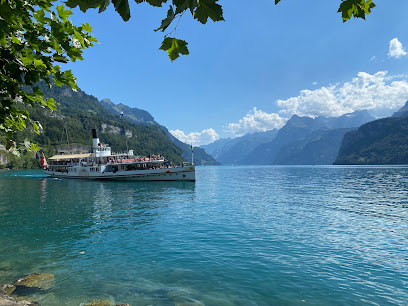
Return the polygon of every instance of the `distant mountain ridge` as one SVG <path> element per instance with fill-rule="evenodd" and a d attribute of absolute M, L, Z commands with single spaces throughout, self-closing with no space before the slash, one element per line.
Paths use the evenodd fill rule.
<path fill-rule="evenodd" d="M 336 158 L 341 142 L 343 135 L 351 129 L 356 128 L 362 124 L 375 119 L 365 109 L 338 117 L 329 117 L 319 116 L 314 118 L 308 117 L 301 117 L 294 114 L 278 132 L 276 136 L 272 141 L 262 144 L 255 148 L 246 156 L 240 160 L 239 164 L 332 164 Z"/>
<path fill-rule="evenodd" d="M 345 134 L 337 157 L 334 164 L 354 164 L 358 165 L 373 164 L 408 164 L 408 101 L 401 109 L 394 113 L 392 117 L 377 120 L 364 124 L 357 130 Z"/>
<path fill-rule="evenodd" d="M 109 99 L 106 98 L 100 101 L 100 103 L 103 107 L 112 113 L 120 115 L 123 111 L 123 117 L 135 123 L 154 124 L 158 125 L 158 124 L 150 113 L 144 110 L 136 108 L 131 108 L 128 106 L 121 103 L 115 104 Z"/>
<path fill-rule="evenodd" d="M 400 109 L 391 116 L 393 117 L 407 117 L 408 115 L 408 100 L 405 105 Z"/>
<path fill-rule="evenodd" d="M 279 130 L 274 129 L 269 131 L 263 132 L 258 132 L 247 134 L 241 137 L 233 138 L 235 139 L 228 138 L 224 139 L 220 139 L 208 145 L 200 146 L 204 149 L 211 155 L 220 163 L 226 165 L 239 164 L 244 156 L 247 156 L 253 149 L 261 144 L 268 142 L 274 139 L 278 131 Z"/>
<path fill-rule="evenodd" d="M 353 128 L 349 128 L 329 129 L 323 128 L 312 132 L 304 137 L 282 148 L 279 152 L 274 161 L 275 164 L 288 165 L 327 165 L 332 164 L 336 157 L 345 133 L 355 129 Z"/>

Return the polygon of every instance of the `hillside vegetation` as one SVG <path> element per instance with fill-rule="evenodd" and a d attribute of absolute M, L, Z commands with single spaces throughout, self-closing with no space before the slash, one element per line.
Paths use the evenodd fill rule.
<path fill-rule="evenodd" d="M 408 164 L 408 117 L 394 117 L 392 118 L 386 118 L 370 122 L 362 126 L 357 130 L 345 134 L 338 156 L 333 164 L 353 164 L 357 165 L 374 164 Z"/>
<path fill-rule="evenodd" d="M 134 123 L 113 114 L 108 111 L 99 103 L 98 99 L 80 90 L 75 92 L 68 87 L 61 87 L 54 86 L 50 90 L 44 83 L 39 84 L 46 97 L 53 97 L 57 103 L 57 111 L 53 112 L 37 107 L 28 107 L 32 119 L 42 123 L 42 131 L 39 136 L 28 130 L 18 135 L 17 141 L 22 142 L 27 138 L 38 144 L 43 152 L 48 156 L 56 154 L 59 150 L 80 151 L 87 151 L 91 149 L 92 141 L 91 129 L 96 128 L 99 132 L 99 137 L 102 142 L 109 143 L 115 153 L 126 151 L 127 147 L 134 150 L 135 155 L 161 154 L 174 163 L 181 163 L 183 159 L 181 149 L 171 142 L 160 126 L 141 123 Z M 127 138 L 125 138 L 125 130 Z"/>

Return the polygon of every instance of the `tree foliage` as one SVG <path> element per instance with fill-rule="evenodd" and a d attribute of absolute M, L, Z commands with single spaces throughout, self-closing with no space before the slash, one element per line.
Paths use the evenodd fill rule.
<path fill-rule="evenodd" d="M 1 99 L 0 114 L 0 137 L 5 138 L 7 145 L 7 149 L 20 146 L 14 142 L 15 132 L 20 131 L 30 126 L 36 133 L 40 132 L 41 124 L 30 119 L 28 111 L 23 109 L 22 105 L 38 106 L 55 110 L 55 101 L 51 99 L 43 99 L 43 92 L 35 85 L 31 91 L 24 91 L 22 85 L 32 86 L 41 80 L 45 80 L 50 87 L 52 79 L 59 86 L 64 84 L 76 89 L 76 81 L 70 70 L 63 72 L 58 64 L 70 61 L 82 60 L 82 54 L 83 50 L 93 45 L 96 39 L 90 35 L 92 29 L 88 24 L 84 24 L 79 27 L 73 25 L 68 17 L 73 13 L 62 5 L 53 7 L 54 0 L 0 0 L 0 95 Z"/>
<path fill-rule="evenodd" d="M 28 125 L 38 134 L 41 129 L 41 123 L 30 119 L 29 112 L 20 105 L 38 106 L 55 110 L 55 101 L 51 98 L 44 100 L 42 91 L 33 84 L 43 79 L 50 87 L 52 78 L 57 86 L 68 85 L 75 89 L 76 81 L 70 70 L 63 72 L 58 64 L 82 59 L 83 50 L 93 45 L 97 40 L 91 36 L 92 29 L 87 23 L 75 27 L 68 18 L 73 13 L 63 5 L 53 6 L 55 0 L 0 0 L 0 96 L 1 100 L 0 113 L 0 138 L 5 138 L 8 148 L 19 146 L 15 142 L 15 132 L 25 129 Z M 195 20 L 203 24 L 207 23 L 210 18 L 214 22 L 224 20 L 222 7 L 217 0 L 134 0 L 138 4 L 145 2 L 152 6 L 159 7 L 169 3 L 169 8 L 166 16 L 155 31 L 167 32 L 171 25 L 175 24 L 174 29 L 166 33 L 160 49 L 167 52 L 171 61 L 189 53 L 186 41 L 175 37 L 176 29 L 184 13 L 189 12 Z M 112 3 L 115 9 L 126 22 L 131 17 L 129 0 L 67 0 L 66 5 L 71 8 L 78 7 L 83 11 L 96 7 L 101 13 Z M 352 17 L 365 19 L 375 5 L 372 0 L 341 0 L 339 10 L 344 22 Z M 23 85 L 33 86 L 33 90 L 27 91 L 22 89 Z M 274 0 L 276 5 L 283 0 Z"/>
<path fill-rule="evenodd" d="M 171 38 L 169 36 L 174 33 L 182 16 L 186 12 L 190 12 L 194 19 L 205 25 L 209 19 L 215 22 L 224 20 L 222 6 L 218 4 L 218 0 L 134 0 L 138 4 L 145 2 L 153 6 L 160 7 L 166 3 L 170 3 L 167 15 L 161 22 L 161 25 L 154 31 L 166 31 L 173 22 L 176 22 L 174 29 L 165 35 L 160 49 L 168 52 L 168 55 L 171 61 L 174 61 L 180 54 L 187 55 L 189 54 L 186 41 L 176 38 L 175 35 Z M 371 12 L 371 10 L 375 5 L 372 0 L 341 0 L 338 12 L 342 14 L 343 23 L 347 21 L 352 17 L 365 19 L 365 16 Z M 67 5 L 72 8 L 78 7 L 84 12 L 92 8 L 98 8 L 100 13 L 104 11 L 110 4 L 111 0 L 67 0 Z M 128 21 L 131 16 L 129 4 L 129 0 L 112 0 L 112 3 L 117 11 L 124 21 Z M 276 5 L 283 0 L 274 0 Z"/>

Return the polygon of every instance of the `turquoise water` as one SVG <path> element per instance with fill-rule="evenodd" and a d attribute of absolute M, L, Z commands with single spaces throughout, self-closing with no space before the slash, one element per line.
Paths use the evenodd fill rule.
<path fill-rule="evenodd" d="M 22 276 L 37 272 L 54 273 L 56 280 L 53 288 L 35 296 L 44 305 L 76 305 L 98 299 L 138 305 L 408 305 L 408 167 L 271 167 L 197 167 L 197 182 L 118 182 L 71 180 L 47 178 L 39 171 L 0 171 L 0 283 L 10 283 Z"/>

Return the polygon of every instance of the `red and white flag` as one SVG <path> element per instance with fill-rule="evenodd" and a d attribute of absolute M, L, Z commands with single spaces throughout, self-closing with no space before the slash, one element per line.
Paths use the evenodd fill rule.
<path fill-rule="evenodd" d="M 48 165 L 45 157 L 43 153 L 41 160 L 41 164 L 44 170 L 45 169 L 46 169 Z"/>

